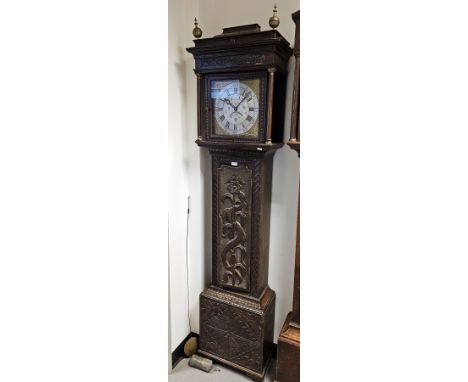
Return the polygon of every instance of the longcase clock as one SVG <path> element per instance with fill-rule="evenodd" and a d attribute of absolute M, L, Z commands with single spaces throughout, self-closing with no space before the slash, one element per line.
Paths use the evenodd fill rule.
<path fill-rule="evenodd" d="M 261 31 L 258 24 L 224 28 L 222 34 L 209 38 L 194 40 L 195 46 L 187 49 L 195 58 L 195 72 L 197 79 L 198 145 L 209 149 L 212 159 L 212 283 L 200 294 L 200 328 L 199 353 L 238 370 L 257 380 L 262 380 L 272 355 L 275 308 L 275 293 L 268 285 L 269 235 L 273 157 L 276 150 L 282 146 L 284 117 L 284 103 L 288 60 L 292 54 L 289 44 L 277 30 Z"/>
<path fill-rule="evenodd" d="M 298 196 L 298 202 L 295 264 L 293 298 L 293 305 L 292 310 L 287 316 L 280 333 L 278 340 L 277 369 L 277 382 L 300 382 L 300 205 Z M 295 37 L 294 54 L 296 61 L 294 80 L 292 105 L 290 135 L 288 145 L 300 155 L 300 117 L 299 113 L 300 109 L 300 12 L 299 10 L 292 14 L 292 18 L 296 25 Z"/>

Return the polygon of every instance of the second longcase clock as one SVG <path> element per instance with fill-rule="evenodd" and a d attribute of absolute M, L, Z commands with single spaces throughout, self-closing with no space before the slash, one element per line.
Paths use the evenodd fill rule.
<path fill-rule="evenodd" d="M 294 280 L 293 305 L 292 310 L 287 316 L 282 328 L 278 339 L 277 362 L 277 382 L 300 382 L 300 213 L 299 198 L 298 196 L 296 248 Z M 291 121 L 289 146 L 300 154 L 300 12 L 299 10 L 291 15 L 296 25 L 294 53 L 296 60 L 293 89 L 293 94 L 291 114 Z"/>
<path fill-rule="evenodd" d="M 200 353 L 241 371 L 258 380 L 263 379 L 272 355 L 275 306 L 275 293 L 268 285 L 269 239 L 271 193 L 273 158 L 276 149 L 282 146 L 284 115 L 284 101 L 288 59 L 293 54 L 289 44 L 277 30 L 261 31 L 257 24 L 224 29 L 222 34 L 210 38 L 195 40 L 195 47 L 186 49 L 194 55 L 198 94 L 198 133 L 197 144 L 208 148 L 212 159 L 212 284 L 203 291 L 200 297 Z"/>

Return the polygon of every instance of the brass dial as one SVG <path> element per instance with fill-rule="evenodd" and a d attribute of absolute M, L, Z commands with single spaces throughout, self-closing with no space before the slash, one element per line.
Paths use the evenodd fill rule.
<path fill-rule="evenodd" d="M 219 126 L 226 134 L 233 135 L 241 135 L 249 131 L 257 123 L 259 112 L 259 101 L 257 96 L 253 89 L 246 84 L 237 80 L 231 81 L 222 81 L 226 84 L 216 94 L 214 105 L 214 116 Z"/>

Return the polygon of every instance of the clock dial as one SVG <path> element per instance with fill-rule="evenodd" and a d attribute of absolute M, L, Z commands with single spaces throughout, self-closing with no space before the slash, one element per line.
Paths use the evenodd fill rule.
<path fill-rule="evenodd" d="M 259 102 L 258 96 L 259 80 L 240 81 L 238 80 L 213 81 L 212 86 L 213 112 L 218 134 L 227 135 L 252 136 L 256 136 L 258 132 Z"/>

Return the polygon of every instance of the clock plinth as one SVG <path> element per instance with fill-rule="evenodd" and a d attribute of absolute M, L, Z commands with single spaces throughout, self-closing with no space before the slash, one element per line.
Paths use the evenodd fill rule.
<path fill-rule="evenodd" d="M 293 312 L 290 312 L 285 320 L 278 339 L 277 362 L 277 382 L 288 381 L 293 382 L 300 381 L 300 326 L 293 321 Z"/>
<path fill-rule="evenodd" d="M 200 297 L 200 346 L 199 353 L 212 359 L 236 369 L 257 380 L 263 380 L 267 369 L 269 365 L 274 347 L 273 340 L 275 305 L 275 294 L 268 286 L 259 298 L 254 298 L 222 289 L 212 285 L 203 291 Z"/>

